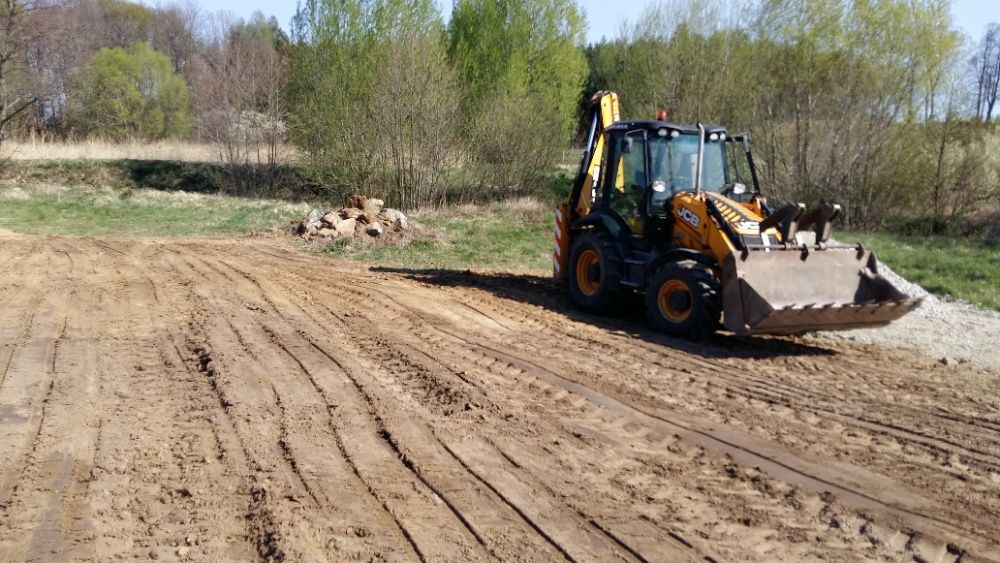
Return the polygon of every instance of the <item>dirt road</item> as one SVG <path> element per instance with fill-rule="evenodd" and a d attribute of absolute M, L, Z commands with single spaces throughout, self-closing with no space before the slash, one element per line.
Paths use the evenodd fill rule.
<path fill-rule="evenodd" d="M 176 241 L 3 237 L 0 248 L 0 560 L 330 560 L 713 561 L 830 559 L 952 561 L 1000 559 L 1000 390 L 995 375 L 875 346 L 810 340 L 718 338 L 696 346 L 656 336 L 639 321 L 589 319 L 567 309 L 561 292 L 544 279 L 450 272 L 374 272 L 296 253 L 280 243 L 257 240 Z"/>

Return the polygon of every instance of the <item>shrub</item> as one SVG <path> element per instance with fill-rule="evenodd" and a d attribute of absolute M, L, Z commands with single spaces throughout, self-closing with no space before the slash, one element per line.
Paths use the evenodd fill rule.
<path fill-rule="evenodd" d="M 138 42 L 127 48 L 103 49 L 96 52 L 77 78 L 77 93 L 71 104 L 70 119 L 78 131 L 84 134 L 122 140 L 130 138 L 159 139 L 170 137 L 182 137 L 188 133 L 191 123 L 189 109 L 187 83 L 184 78 L 174 72 L 170 60 L 167 56 L 152 49 L 148 43 Z"/>

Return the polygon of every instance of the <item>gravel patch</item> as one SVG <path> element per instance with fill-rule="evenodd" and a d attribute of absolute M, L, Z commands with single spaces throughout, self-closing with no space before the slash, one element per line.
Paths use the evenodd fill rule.
<path fill-rule="evenodd" d="M 902 278 L 884 264 L 879 263 L 879 272 L 905 293 L 915 296 L 924 296 L 922 304 L 915 310 L 886 327 L 836 332 L 818 332 L 812 338 L 839 339 L 914 349 L 937 360 L 942 364 L 961 363 L 970 363 L 1000 374 L 1000 343 L 997 339 L 1000 334 L 1000 313 L 984 309 L 963 301 L 931 295 L 920 286 Z"/>

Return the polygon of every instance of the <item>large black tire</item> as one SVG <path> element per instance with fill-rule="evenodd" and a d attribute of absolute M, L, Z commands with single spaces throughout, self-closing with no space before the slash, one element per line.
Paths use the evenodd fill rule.
<path fill-rule="evenodd" d="M 708 267 L 693 260 L 681 260 L 663 265 L 648 279 L 645 295 L 645 300 L 647 315 L 656 329 L 671 336 L 692 340 L 698 340 L 712 333 L 718 328 L 722 310 L 722 301 L 719 281 Z"/>
<path fill-rule="evenodd" d="M 612 238 L 604 231 L 591 231 L 579 235 L 570 252 L 568 277 L 571 296 L 579 308 L 587 312 L 597 314 L 608 314 L 621 304 L 624 291 L 621 281 L 623 271 L 621 258 Z"/>

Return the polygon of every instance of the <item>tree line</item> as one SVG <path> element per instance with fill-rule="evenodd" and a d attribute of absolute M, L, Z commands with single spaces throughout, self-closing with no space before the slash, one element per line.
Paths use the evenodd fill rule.
<path fill-rule="evenodd" d="M 765 188 L 775 200 L 834 201 L 843 204 L 848 225 L 869 229 L 902 219 L 922 230 L 946 231 L 1000 194 L 994 123 L 1000 73 L 1000 26 L 990 25 L 976 44 L 966 43 L 951 22 L 949 0 L 759 0 L 747 3 L 687 0 L 658 1 L 612 38 L 587 45 L 585 13 L 574 0 L 455 0 L 446 19 L 432 0 L 302 0 L 287 33 L 276 20 L 258 14 L 247 20 L 200 12 L 194 5 L 177 3 L 151 7 L 123 0 L 2 0 L 0 19 L 0 126 L 5 136 L 199 139 L 217 144 L 235 188 L 273 190 L 283 182 L 283 151 L 294 150 L 316 185 L 334 194 L 360 190 L 379 195 L 398 206 L 411 207 L 465 198 L 485 199 L 533 193 L 551 184 L 551 173 L 580 135 L 582 110 L 593 91 L 611 89 L 620 92 L 626 117 L 648 118 L 664 107 L 675 122 L 719 122 L 735 130 L 750 129 Z"/>

